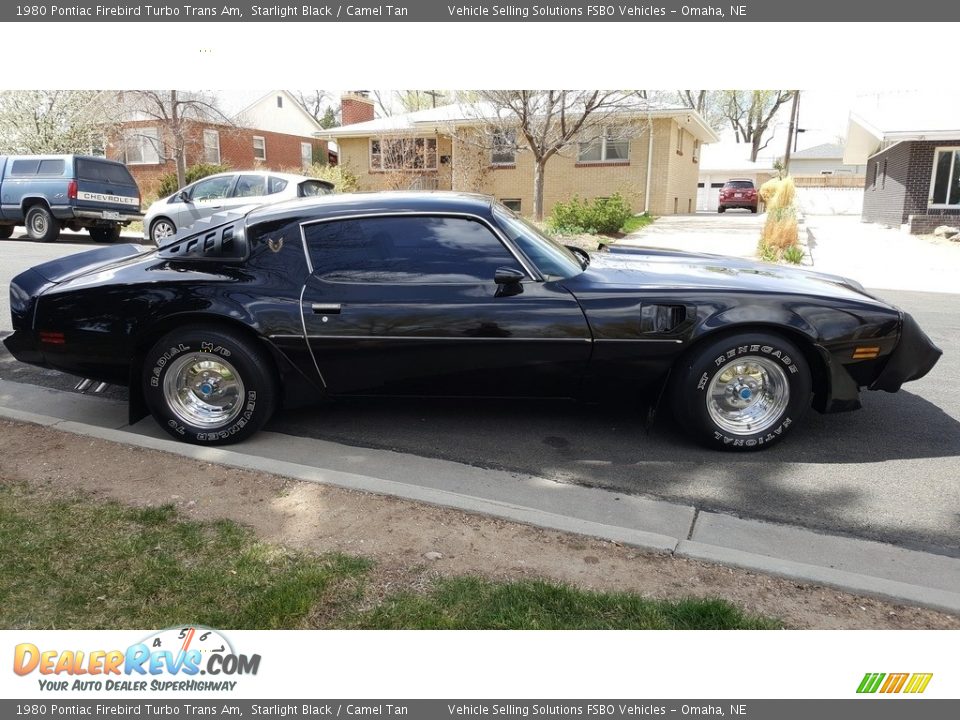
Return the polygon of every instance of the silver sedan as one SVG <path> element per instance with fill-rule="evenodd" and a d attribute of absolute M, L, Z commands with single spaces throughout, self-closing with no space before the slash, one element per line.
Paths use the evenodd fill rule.
<path fill-rule="evenodd" d="M 172 241 L 177 232 L 210 215 L 243 206 L 272 204 L 300 197 L 311 197 L 333 193 L 333 185 L 326 181 L 299 175 L 267 171 L 236 171 L 207 176 L 187 186 L 168 197 L 156 201 L 149 208 L 144 218 L 144 237 L 160 247 Z"/>

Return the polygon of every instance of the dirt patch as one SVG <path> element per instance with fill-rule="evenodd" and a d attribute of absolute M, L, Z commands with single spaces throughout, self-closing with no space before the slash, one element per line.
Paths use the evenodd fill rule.
<path fill-rule="evenodd" d="M 472 575 L 499 580 L 545 578 L 597 590 L 632 591 L 651 598 L 718 597 L 731 601 L 749 613 L 781 618 L 788 628 L 960 629 L 960 617 L 923 609 L 902 606 L 824 588 L 664 554 L 651 553 L 592 538 L 552 531 L 453 510 L 194 461 L 170 454 L 75 435 L 25 423 L 0 421 L 0 482 L 19 482 L 53 493 L 84 493 L 137 506 L 173 504 L 187 517 L 206 520 L 228 518 L 250 527 L 264 540 L 321 553 L 336 551 L 364 556 L 377 562 L 368 602 L 393 591 L 426 588 L 434 577 Z"/>

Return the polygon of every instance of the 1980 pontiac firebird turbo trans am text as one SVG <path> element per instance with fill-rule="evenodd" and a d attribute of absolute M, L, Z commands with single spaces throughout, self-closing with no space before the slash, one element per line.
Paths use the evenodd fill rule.
<path fill-rule="evenodd" d="M 860 388 L 890 391 L 929 372 L 941 354 L 909 315 L 872 296 L 853 280 L 743 260 L 653 249 L 619 248 L 592 255 L 560 246 L 489 197 L 451 193 L 382 193 L 320 197 L 211 217 L 186 230 L 171 245 L 148 251 L 132 245 L 98 249 L 39 265 L 17 276 L 10 285 L 14 333 L 3 341 L 18 360 L 129 387 L 131 421 L 150 412 L 173 437 L 197 444 L 224 444 L 250 437 L 279 409 L 332 397 L 370 394 L 487 397 L 651 398 L 653 406 L 669 405 L 691 437 L 715 448 L 746 450 L 768 447 L 790 432 L 810 405 L 823 413 L 858 409 Z"/>

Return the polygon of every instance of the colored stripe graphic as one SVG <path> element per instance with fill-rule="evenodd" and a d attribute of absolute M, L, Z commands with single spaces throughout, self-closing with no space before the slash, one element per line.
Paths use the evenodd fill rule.
<path fill-rule="evenodd" d="M 931 673 L 914 673 L 904 692 L 907 693 L 923 693 L 932 678 L 933 674 Z"/>
<path fill-rule="evenodd" d="M 885 673 L 866 673 L 857 690 L 857 693 L 872 693 L 876 692 L 885 676 Z"/>
<path fill-rule="evenodd" d="M 899 693 L 909 677 L 909 673 L 893 673 L 888 675 L 886 680 L 880 689 L 880 693 Z"/>

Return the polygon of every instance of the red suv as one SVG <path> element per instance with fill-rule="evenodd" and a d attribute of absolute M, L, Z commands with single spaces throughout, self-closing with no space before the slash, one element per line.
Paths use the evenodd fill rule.
<path fill-rule="evenodd" d="M 758 193 L 752 180 L 728 180 L 720 190 L 719 198 L 718 213 L 724 213 L 727 209 L 734 208 L 748 209 L 755 214 L 758 208 Z"/>

